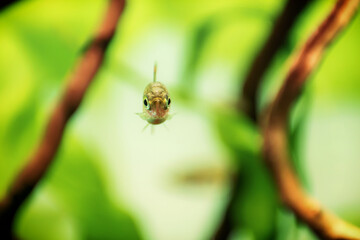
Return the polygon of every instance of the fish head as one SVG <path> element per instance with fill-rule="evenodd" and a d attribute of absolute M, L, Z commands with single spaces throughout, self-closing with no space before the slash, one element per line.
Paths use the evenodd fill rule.
<path fill-rule="evenodd" d="M 168 92 L 166 88 L 162 83 L 158 82 L 151 82 L 145 89 L 143 96 L 143 111 L 146 116 L 147 121 L 152 124 L 160 124 L 166 120 L 169 112 L 171 101 Z"/>

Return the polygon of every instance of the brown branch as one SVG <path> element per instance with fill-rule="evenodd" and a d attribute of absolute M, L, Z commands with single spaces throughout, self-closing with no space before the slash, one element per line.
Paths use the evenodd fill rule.
<path fill-rule="evenodd" d="M 298 16 L 300 14 L 310 1 L 308 0 L 287 0 L 286 4 L 276 21 L 267 40 L 259 53 L 253 62 L 246 76 L 241 92 L 241 98 L 237 106 L 255 122 L 257 121 L 257 104 L 258 106 L 257 98 L 259 87 L 263 78 L 275 55 L 279 49 L 284 43 L 288 36 L 290 31 Z"/>
<path fill-rule="evenodd" d="M 269 111 L 267 123 L 265 123 L 264 132 L 264 140 L 263 153 L 265 161 L 269 168 L 272 174 L 284 204 L 286 205 L 320 237 L 324 239 L 360 239 L 360 229 L 346 222 L 324 209 L 314 200 L 305 193 L 301 186 L 289 161 L 290 155 L 288 151 L 287 134 L 287 126 L 289 113 L 294 102 L 298 97 L 307 78 L 321 60 L 324 51 L 329 44 L 335 37 L 341 29 L 347 25 L 355 13 L 359 4 L 359 0 L 339 0 L 330 14 L 319 27 L 310 37 L 296 56 L 282 86 Z"/>
<path fill-rule="evenodd" d="M 30 157 L 26 164 L 13 181 L 6 196 L 0 203 L 0 239 L 10 239 L 12 236 L 12 231 L 16 214 L 21 206 L 30 195 L 39 182 L 46 173 L 54 159 L 59 148 L 66 125 L 73 114 L 79 106 L 89 86 L 101 65 L 103 61 L 106 49 L 115 32 L 118 20 L 122 13 L 125 4 L 125 0 L 111 0 L 101 25 L 93 40 L 87 48 L 77 66 L 74 73 L 70 79 L 63 95 L 56 106 L 51 115 L 43 137 L 36 150 Z"/>
<path fill-rule="evenodd" d="M 257 104 L 257 96 L 258 90 L 264 75 L 275 55 L 287 39 L 291 29 L 300 13 L 301 13 L 310 1 L 308 0 L 287 0 L 286 4 L 277 19 L 263 47 L 253 62 L 245 79 L 241 92 L 241 96 L 238 104 L 239 110 L 243 111 L 251 119 L 255 122 L 257 121 L 257 112 L 256 108 Z M 221 240 L 228 239 L 234 226 L 232 218 L 232 214 L 234 210 L 239 192 L 239 174 L 236 174 L 233 180 L 232 188 L 230 193 L 229 202 L 218 228 L 215 233 L 213 239 L 216 240 Z"/>

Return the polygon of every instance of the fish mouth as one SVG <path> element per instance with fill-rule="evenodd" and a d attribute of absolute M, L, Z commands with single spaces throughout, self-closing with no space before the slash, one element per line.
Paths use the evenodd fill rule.
<path fill-rule="evenodd" d="M 163 123 L 166 119 L 166 117 L 164 118 L 150 118 L 146 120 L 151 124 L 154 124 L 155 125 Z"/>
<path fill-rule="evenodd" d="M 168 107 L 167 109 L 165 101 L 161 98 L 157 97 L 158 98 L 154 98 L 150 104 L 151 107 L 149 112 L 152 118 L 156 119 L 160 119 L 165 118 L 168 112 Z"/>

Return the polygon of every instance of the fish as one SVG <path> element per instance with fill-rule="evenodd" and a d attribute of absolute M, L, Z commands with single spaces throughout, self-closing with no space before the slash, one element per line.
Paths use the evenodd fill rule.
<path fill-rule="evenodd" d="M 160 82 L 156 81 L 157 66 L 155 63 L 154 68 L 153 82 L 149 83 L 145 88 L 143 95 L 142 105 L 143 105 L 143 113 L 137 113 L 142 119 L 147 121 L 149 124 L 156 125 L 160 124 L 164 122 L 169 119 L 170 119 L 171 115 L 169 113 L 170 108 L 171 104 L 171 99 L 168 91 L 164 84 Z"/>

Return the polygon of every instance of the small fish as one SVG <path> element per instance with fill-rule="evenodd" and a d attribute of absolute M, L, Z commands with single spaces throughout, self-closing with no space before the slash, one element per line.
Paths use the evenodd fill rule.
<path fill-rule="evenodd" d="M 150 124 L 156 125 L 160 124 L 169 119 L 169 111 L 171 103 L 171 100 L 169 96 L 168 91 L 164 84 L 160 82 L 156 81 L 156 77 L 157 67 L 155 63 L 154 67 L 154 71 L 153 82 L 149 83 L 145 88 L 143 95 L 143 112 L 138 114 L 141 118 L 145 120 Z"/>

